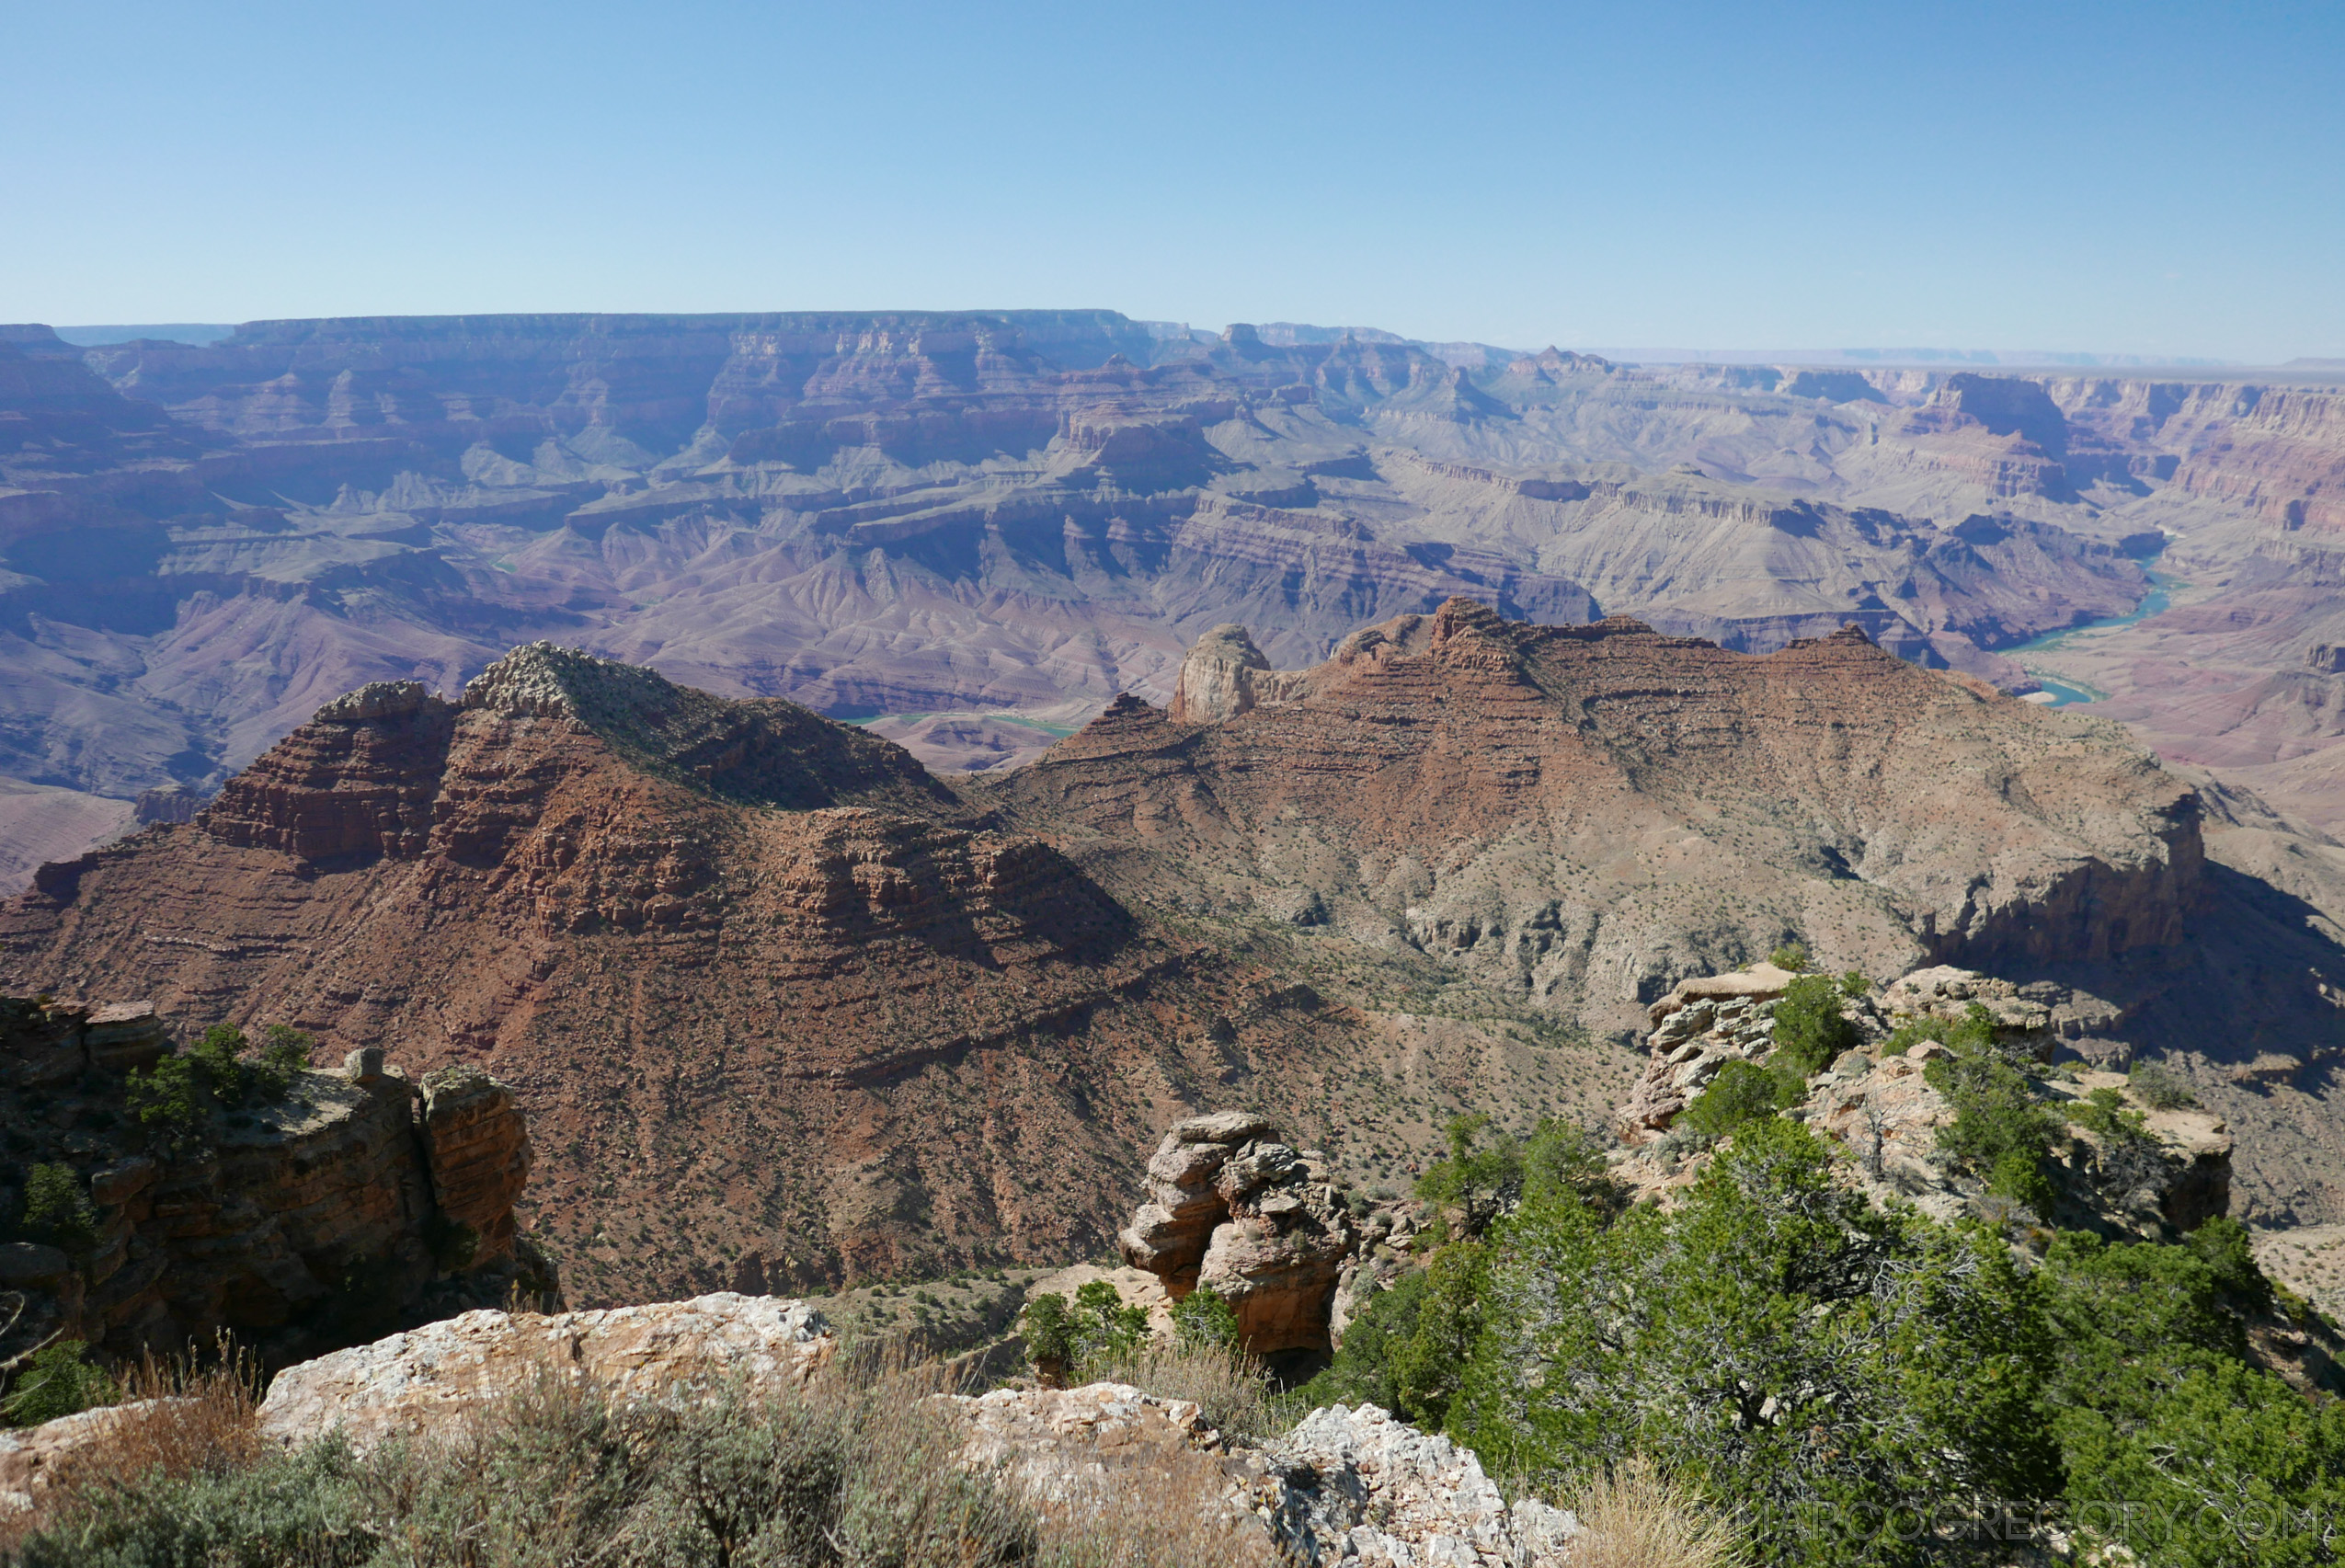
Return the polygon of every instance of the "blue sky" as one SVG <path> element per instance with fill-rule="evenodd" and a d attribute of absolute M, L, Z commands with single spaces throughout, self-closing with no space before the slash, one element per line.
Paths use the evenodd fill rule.
<path fill-rule="evenodd" d="M 335 314 L 1102 305 L 1199 326 L 1288 318 L 1515 345 L 1810 348 L 1927 345 L 2210 356 L 2262 362 L 2345 350 L 2345 5 L 1967 4 L 1318 5 L 510 5 L 6 4 L 10 84 L 0 97 L 0 321 L 201 321 Z"/>

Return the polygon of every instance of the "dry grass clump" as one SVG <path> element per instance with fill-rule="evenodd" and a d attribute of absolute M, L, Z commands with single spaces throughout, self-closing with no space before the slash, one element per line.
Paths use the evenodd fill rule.
<path fill-rule="evenodd" d="M 1124 1470 L 1082 1478 L 1050 1498 L 1027 1498 L 1040 1524 L 1035 1568 L 1289 1568 L 1264 1525 L 1245 1509 L 1230 1478 L 1211 1456 L 1201 1453 L 1163 1454 L 1145 1473 Z"/>
<path fill-rule="evenodd" d="M 1275 1568 L 1265 1532 L 1231 1497 L 1231 1484 L 1212 1456 L 1183 1452 L 1035 1494 L 1011 1476 L 964 1463 L 969 1431 L 939 1368 L 875 1355 L 844 1356 L 798 1389 L 776 1391 L 727 1383 L 681 1404 L 621 1400 L 601 1386 L 551 1370 L 427 1440 L 394 1440 L 360 1457 L 335 1437 L 284 1453 L 254 1435 L 248 1395 L 183 1379 L 164 1407 L 186 1413 L 132 1425 L 88 1456 L 88 1474 L 2 1557 L 16 1568 L 143 1568 L 160 1562 L 233 1562 L 240 1568 Z"/>
<path fill-rule="evenodd" d="M 1739 1568 L 1748 1560 L 1737 1517 L 1702 1500 L 1690 1489 L 1640 1459 L 1591 1474 L 1568 1490 L 1560 1501 L 1576 1516 L 1585 1533 L 1575 1540 L 1570 1561 L 1573 1568 Z"/>
<path fill-rule="evenodd" d="M 1071 1382 L 1111 1381 L 1127 1384 L 1159 1397 L 1190 1401 L 1199 1405 L 1204 1418 L 1227 1436 L 1259 1442 L 1290 1428 L 1300 1413 L 1276 1391 L 1260 1361 L 1237 1349 L 1149 1340 L 1123 1353 L 1084 1360 Z"/>
<path fill-rule="evenodd" d="M 214 1359 L 200 1363 L 192 1356 L 159 1359 L 150 1351 L 122 1380 L 122 1402 L 90 1413 L 93 1431 L 86 1446 L 59 1451 L 49 1459 L 34 1488 L 31 1510 L 0 1518 L 0 1552 L 11 1549 L 60 1517 L 83 1511 L 137 1483 L 230 1472 L 257 1461 L 265 1449 L 257 1421 L 259 1381 L 258 1365 L 223 1338 Z"/>

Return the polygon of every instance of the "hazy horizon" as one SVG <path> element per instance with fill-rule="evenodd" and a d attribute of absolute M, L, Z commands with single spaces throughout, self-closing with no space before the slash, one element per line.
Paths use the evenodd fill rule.
<path fill-rule="evenodd" d="M 1372 323 L 1410 338 L 1522 345 L 1982 345 L 2258 365 L 2345 355 L 2345 125 L 2316 107 L 2345 69 L 2345 9 L 2306 2 L 2226 10 L 2176 5 L 1982 6 L 1926 13 L 1851 4 L 1481 6 L 1434 17 L 1397 6 L 1195 6 L 1145 15 L 1050 5 L 978 13 L 926 3 L 842 9 L 703 0 L 649 12 L 616 6 L 404 6 L 395 14 L 233 5 L 197 12 L 144 1 L 114 6 L 29 8 L 16 24 L 20 55 L 40 61 L 0 106 L 17 229 L 0 264 L 0 316 L 106 323 L 634 308 L 704 312 L 761 300 L 820 310 L 888 299 L 964 309 L 1111 300 L 1135 318 Z"/>
<path fill-rule="evenodd" d="M 2264 364 L 2204 357 L 2161 357 L 2118 350 L 1986 349 L 1921 345 L 1836 348 L 1669 347 L 1578 344 L 1534 345 L 1518 343 L 1482 345 L 1532 355 L 1550 346 L 1636 362 L 1784 364 L 1967 368 L 2098 368 L 2257 369 L 2283 368 L 2289 361 Z M 242 322 L 179 323 L 42 324 L 76 347 L 97 347 L 153 338 L 200 345 L 225 338 Z M 1344 330 L 1386 331 L 1373 324 L 1277 323 L 1253 324 L 1331 333 Z M 649 315 L 662 313 L 608 310 L 570 313 L 432 312 L 450 316 L 520 314 Z M 2297 355 L 2309 367 L 2345 369 L 2345 360 Z M 841 312 L 837 314 L 920 314 L 919 307 L 879 307 L 869 312 Z M 789 314 L 785 310 L 692 313 L 715 315 Z M 1208 333 L 1216 329 L 1192 323 L 1164 324 L 1136 317 L 1147 325 L 1180 325 Z M 1412 342 L 1465 343 L 1470 338 L 1408 338 Z M 313 319 L 263 315 L 251 321 Z M 385 313 L 349 313 L 358 317 Z"/>

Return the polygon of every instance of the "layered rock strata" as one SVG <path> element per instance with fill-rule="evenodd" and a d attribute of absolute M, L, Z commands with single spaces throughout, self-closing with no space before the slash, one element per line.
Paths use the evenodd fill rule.
<path fill-rule="evenodd" d="M 1626 1023 L 1677 981 L 1809 932 L 1829 962 L 1882 973 L 1932 960 L 2036 964 L 2099 959 L 2179 941 L 2202 871 L 2197 800 L 2191 788 L 2110 730 L 1897 660 L 1853 629 L 1755 658 L 1618 619 L 1575 627 L 1528 626 L 1462 599 L 1355 633 L 1321 666 L 1283 674 L 1276 701 L 1241 701 L 1225 635 L 1202 647 L 1184 711 L 1223 715 L 1186 724 L 1127 697 L 1025 770 L 971 788 L 1021 827 L 1050 828 L 1117 893 L 1198 914 L 1252 911 L 1413 950 L 1494 990 L 1606 1024 Z"/>
<path fill-rule="evenodd" d="M 281 1098 L 210 1115 L 195 1134 L 156 1148 L 126 1110 L 124 1072 L 149 1066 L 169 1047 L 169 1032 L 151 1004 L 17 1003 L 0 1040 L 0 1120 L 11 1157 L 0 1209 L 19 1219 L 31 1168 L 63 1166 L 86 1194 L 95 1217 L 85 1236 L 0 1243 L 0 1287 L 13 1319 L 0 1337 L 0 1353 L 16 1354 L 53 1338 L 78 1339 L 120 1360 L 151 1350 L 168 1356 L 225 1331 L 271 1362 L 309 1355 L 400 1317 L 505 1296 L 516 1284 L 548 1299 L 559 1290 L 543 1257 L 517 1255 L 513 1210 L 528 1170 L 529 1130 L 508 1089 L 477 1072 L 418 1087 L 372 1048 L 352 1051 L 341 1072 L 301 1071 Z M 441 1131 L 429 1125 L 435 1101 L 443 1110 Z"/>
<path fill-rule="evenodd" d="M 1354 1027 L 1311 992 L 1196 940 L 1152 933 L 1040 835 L 1001 830 L 886 741 L 780 701 L 728 702 L 576 650 L 532 644 L 498 661 L 452 704 L 407 682 L 368 687 L 335 702 L 233 781 L 203 813 L 42 874 L 36 890 L 0 915 L 1 966 L 33 988 L 87 983 L 251 1024 L 259 1001 L 333 1047 L 381 1044 L 427 1073 L 427 1135 L 444 1146 L 435 1201 L 476 1233 L 486 1258 L 505 1245 L 497 1204 L 521 1175 L 518 1146 L 472 1142 L 473 1095 L 436 1075 L 456 1066 L 489 1070 L 526 1103 L 538 1133 L 530 1195 L 589 1301 L 705 1290 L 743 1280 L 805 1285 L 1095 1250 L 1120 1219 L 1101 1172 L 1136 1172 L 1139 1139 L 1225 1060 L 1216 1030 L 1241 1017 L 1260 1045 L 1300 1061 L 1326 1053 Z"/>

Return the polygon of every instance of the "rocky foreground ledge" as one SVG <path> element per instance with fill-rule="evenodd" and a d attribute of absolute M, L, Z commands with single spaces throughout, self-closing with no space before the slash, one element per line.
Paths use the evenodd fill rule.
<path fill-rule="evenodd" d="M 1305 1563 L 1342 1568 L 1556 1568 L 1580 1527 L 1570 1514 L 1528 1498 L 1510 1504 L 1469 1451 L 1371 1407 L 1321 1409 L 1271 1441 L 1250 1444 L 1212 1428 L 1199 1405 L 1110 1382 L 1069 1389 L 1002 1389 L 978 1396 L 935 1395 L 967 1425 L 963 1463 L 1004 1471 L 1036 1496 L 1068 1507 L 1115 1490 L 1191 1495 L 1200 1469 L 1231 1517 Z M 361 1451 L 397 1436 L 452 1440 L 475 1414 L 544 1376 L 595 1382 L 620 1399 L 685 1402 L 734 1383 L 784 1396 L 834 1358 L 839 1340 L 808 1301 L 725 1292 L 678 1302 L 548 1315 L 477 1310 L 285 1368 L 272 1381 L 258 1413 L 263 1436 L 288 1448 L 339 1432 Z M 0 1437 L 0 1510 L 34 1508 L 52 1474 L 84 1449 L 103 1445 L 126 1408 L 93 1411 Z"/>

